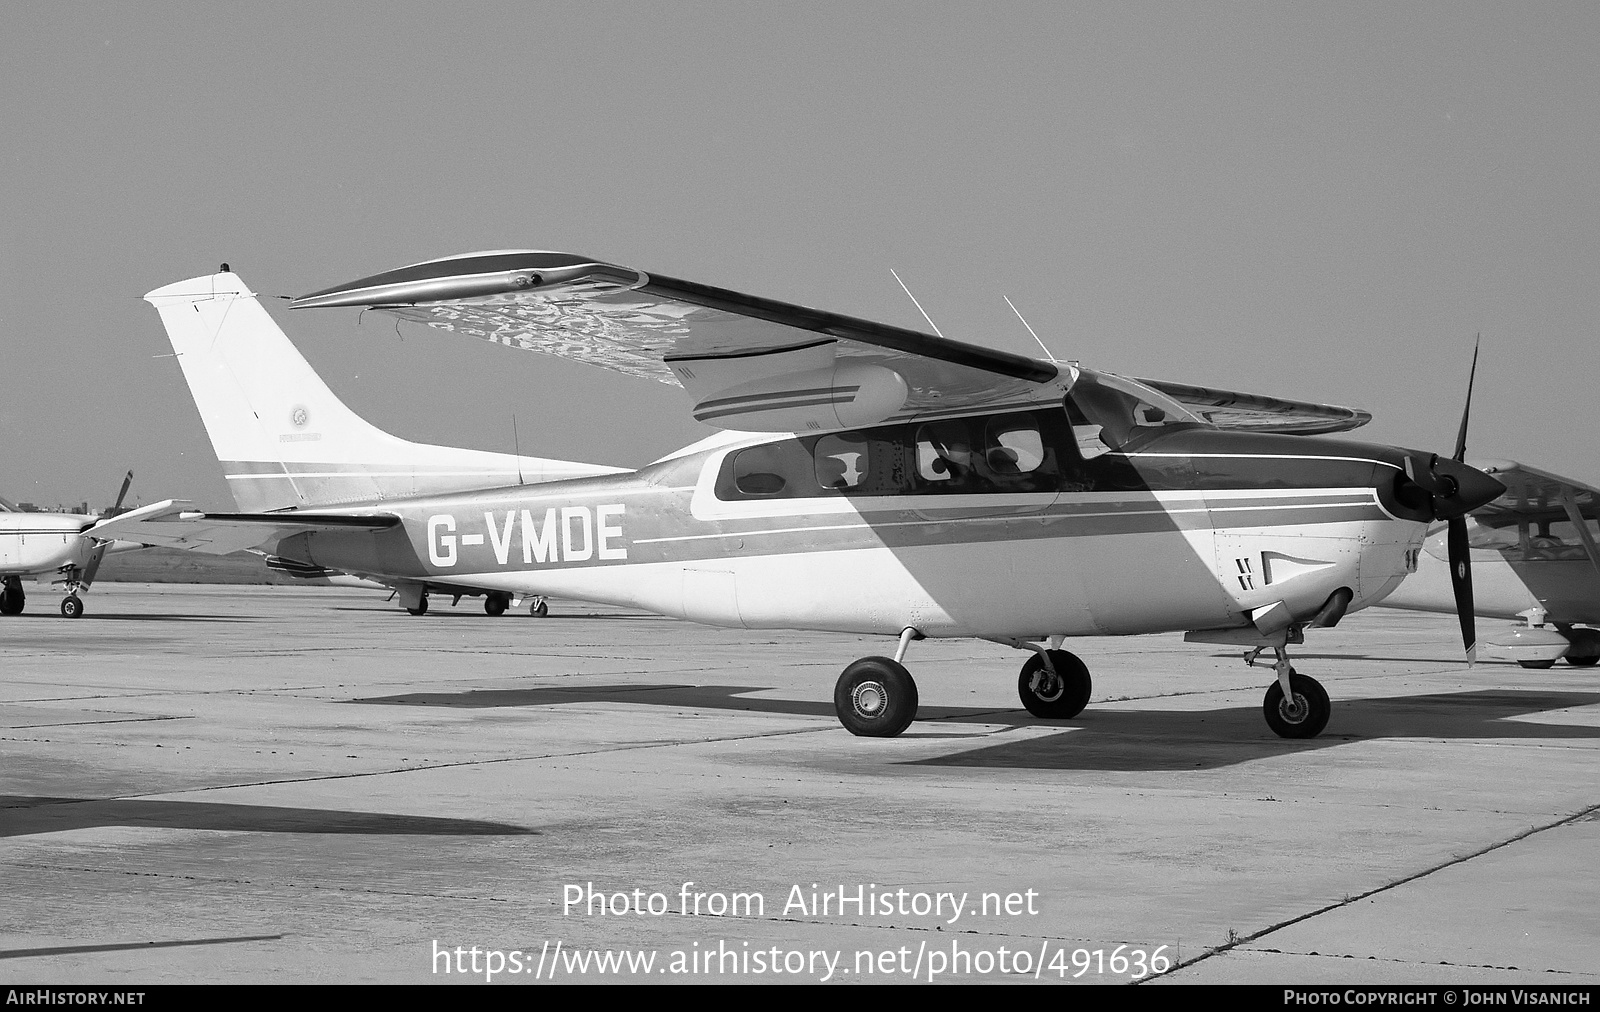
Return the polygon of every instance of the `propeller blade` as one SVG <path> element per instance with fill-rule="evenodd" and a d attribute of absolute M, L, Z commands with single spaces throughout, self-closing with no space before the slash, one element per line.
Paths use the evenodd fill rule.
<path fill-rule="evenodd" d="M 100 541 L 92 550 L 87 564 L 84 569 L 80 582 L 86 591 L 92 584 L 110 543 L 106 541 Z"/>
<path fill-rule="evenodd" d="M 114 513 L 118 512 L 121 508 L 127 492 L 133 478 L 133 472 L 131 469 L 125 477 L 111 512 Z"/>
<path fill-rule="evenodd" d="M 1475 663 L 1476 645 L 1474 603 L 1472 587 L 1467 525 L 1465 515 L 1450 518 L 1447 538 L 1448 556 L 1458 619 L 1462 634 L 1464 649 L 1469 666 Z"/>
<path fill-rule="evenodd" d="M 1462 416 L 1459 428 L 1453 459 L 1459 462 L 1464 460 L 1466 445 L 1466 438 L 1472 391 L 1475 379 L 1475 372 L 1481 338 L 1481 333 L 1475 343 L 1474 354 L 1469 375 L 1469 382 Z"/>

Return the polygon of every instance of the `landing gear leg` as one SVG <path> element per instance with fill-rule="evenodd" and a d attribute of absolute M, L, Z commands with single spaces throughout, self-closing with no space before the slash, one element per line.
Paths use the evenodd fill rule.
<path fill-rule="evenodd" d="M 396 592 L 401 606 L 410 614 L 414 616 L 420 616 L 426 613 L 428 609 L 428 596 L 426 586 L 421 583 L 401 582 L 396 587 Z"/>
<path fill-rule="evenodd" d="M 1291 666 L 1286 647 L 1275 647 L 1277 680 L 1266 692 L 1263 703 L 1263 710 L 1267 725 L 1280 737 L 1291 739 L 1307 739 L 1315 737 L 1324 729 L 1331 714 L 1331 703 L 1323 687 L 1313 678 L 1299 674 Z M 1262 650 L 1258 649 L 1245 657 L 1248 663 L 1252 663 Z"/>
<path fill-rule="evenodd" d="M 6 576 L 3 582 L 3 589 L 0 589 L 0 615 L 17 615 L 23 612 L 25 604 L 25 594 L 19 576 Z"/>
<path fill-rule="evenodd" d="M 845 669 L 836 684 L 834 700 L 837 715 L 845 728 L 857 736 L 894 737 L 903 732 L 915 718 L 918 706 L 918 693 L 913 677 L 901 663 L 910 641 L 923 638 L 917 630 L 907 627 L 902 633 L 895 659 L 876 657 L 861 658 Z"/>

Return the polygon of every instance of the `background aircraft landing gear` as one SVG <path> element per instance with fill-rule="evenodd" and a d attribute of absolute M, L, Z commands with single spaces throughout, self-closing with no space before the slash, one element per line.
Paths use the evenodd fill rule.
<path fill-rule="evenodd" d="M 1035 652 L 1022 666 L 1018 683 L 1019 696 L 1025 709 L 1035 716 L 1047 719 L 1070 719 L 1082 712 L 1092 694 L 1092 680 L 1086 665 L 1076 655 L 1063 650 L 1054 649 Z"/>
<path fill-rule="evenodd" d="M 1571 666 L 1592 666 L 1600 661 L 1600 630 L 1590 629 L 1576 629 L 1569 627 L 1563 628 L 1557 627 L 1573 644 L 1564 656 L 1564 660 Z"/>
<path fill-rule="evenodd" d="M 499 593 L 489 593 L 485 596 L 484 609 L 489 616 L 498 616 L 504 614 L 510 604 L 510 595 Z"/>
<path fill-rule="evenodd" d="M 25 593 L 19 577 L 13 576 L 4 577 L 3 587 L 0 591 L 0 615 L 14 615 L 21 614 L 25 605 Z"/>
<path fill-rule="evenodd" d="M 74 594 L 70 594 L 61 601 L 60 608 L 60 614 L 66 618 L 78 618 L 83 614 L 84 606 L 80 598 Z"/>

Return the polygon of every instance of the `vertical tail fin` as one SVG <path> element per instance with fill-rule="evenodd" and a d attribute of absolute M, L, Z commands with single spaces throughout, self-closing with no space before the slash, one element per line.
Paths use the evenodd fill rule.
<path fill-rule="evenodd" d="M 144 296 L 158 311 L 239 509 L 254 512 L 294 507 L 367 501 L 617 472 L 618 468 L 410 442 L 386 433 L 354 413 L 329 389 L 236 274 L 224 272 L 169 284 Z"/>

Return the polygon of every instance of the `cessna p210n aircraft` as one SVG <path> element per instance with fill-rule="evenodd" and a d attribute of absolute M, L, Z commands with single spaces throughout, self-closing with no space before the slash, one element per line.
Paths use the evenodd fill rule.
<path fill-rule="evenodd" d="M 27 600 L 21 577 L 57 575 L 66 592 L 59 606 L 61 616 L 75 619 L 83 614 L 84 606 L 79 594 L 88 590 L 107 551 L 135 550 L 146 546 L 138 544 L 115 543 L 115 536 L 104 534 L 109 520 L 76 514 L 22 511 L 5 499 L 0 499 L 0 596 L 0 615 L 21 615 Z M 130 470 L 124 480 L 112 512 L 119 510 L 134 475 Z"/>
<path fill-rule="evenodd" d="M 1034 359 L 554 252 L 476 253 L 414 265 L 299 298 L 293 307 L 371 306 L 426 325 L 680 385 L 694 398 L 693 416 L 727 431 L 636 471 L 576 477 L 443 493 L 428 482 L 461 468 L 444 448 L 396 450 L 301 369 L 268 360 L 287 340 L 232 272 L 173 283 L 145 296 L 159 311 L 243 513 L 216 514 L 166 502 L 127 517 L 128 538 L 216 551 L 252 546 L 284 559 L 396 583 L 406 601 L 438 583 L 577 598 L 735 627 L 815 629 L 899 637 L 894 657 L 864 657 L 845 668 L 833 696 L 840 722 L 857 735 L 896 736 L 915 718 L 918 688 L 903 663 L 910 642 L 926 637 L 980 637 L 1032 651 L 1018 678 L 1022 704 L 1041 718 L 1075 717 L 1093 689 L 1087 666 L 1060 646 L 1067 636 L 1188 631 L 1190 639 L 1273 650 L 1275 677 L 1263 700 L 1267 724 L 1285 738 L 1315 737 L 1329 720 L 1330 700 L 1316 680 L 1294 671 L 1287 652 L 1309 626 L 1327 626 L 1391 593 L 1413 566 L 1429 523 L 1460 516 L 1502 493 L 1501 484 L 1458 461 L 1425 452 L 1325 438 L 1365 423 L 1365 412 L 1118 376 L 1051 360 Z M 1470 586 L 1463 556 L 1457 586 L 1470 650 Z"/>

